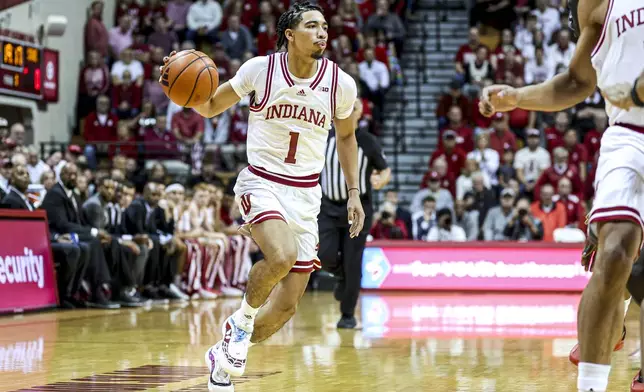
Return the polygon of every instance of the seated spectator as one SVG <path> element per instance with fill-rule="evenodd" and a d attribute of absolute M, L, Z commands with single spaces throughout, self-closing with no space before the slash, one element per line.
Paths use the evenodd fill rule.
<path fill-rule="evenodd" d="M 151 78 L 145 80 L 143 87 L 143 102 L 151 102 L 157 112 L 166 112 L 169 102 L 169 98 L 164 93 L 162 85 L 158 82 L 160 75 L 160 71 L 158 67 L 153 67 L 152 72 Z"/>
<path fill-rule="evenodd" d="M 578 228 L 585 232 L 586 228 L 585 217 L 586 215 L 582 200 L 579 199 L 576 195 L 572 194 L 572 183 L 568 178 L 564 177 L 559 180 L 557 192 L 553 197 L 553 202 L 564 205 L 566 213 L 566 227 L 573 227 Z"/>
<path fill-rule="evenodd" d="M 19 209 L 32 211 L 35 210 L 27 195 L 27 190 L 30 184 L 30 180 L 29 173 L 26 167 L 21 165 L 18 165 L 13 167 L 6 189 L 7 191 L 6 196 L 4 196 L 0 203 L 0 208 Z"/>
<path fill-rule="evenodd" d="M 542 172 L 551 166 L 551 162 L 550 155 L 547 150 L 540 146 L 540 138 L 541 132 L 537 129 L 532 128 L 526 131 L 527 137 L 527 146 L 518 151 L 514 160 L 514 166 L 517 172 L 517 179 L 527 192 L 532 193 L 534 187 Z"/>
<path fill-rule="evenodd" d="M 90 168 L 97 168 L 97 152 L 106 151 L 106 146 L 101 143 L 105 143 L 115 141 L 117 137 L 117 127 L 119 120 L 117 116 L 110 111 L 110 99 L 104 95 L 97 96 L 96 111 L 89 113 L 85 121 L 83 136 L 86 142 L 85 151 Z"/>
<path fill-rule="evenodd" d="M 155 23 L 158 18 L 163 18 L 163 21 L 166 31 L 171 27 L 171 21 L 165 19 L 166 11 L 165 3 L 160 0 L 147 0 L 145 5 L 141 8 L 140 19 L 141 23 L 138 27 L 148 36 L 154 33 L 155 29 Z"/>
<path fill-rule="evenodd" d="M 378 36 L 386 35 L 386 33 L 381 31 L 377 31 L 374 33 L 368 31 L 363 35 L 364 39 L 364 42 L 355 54 L 355 61 L 361 62 L 365 60 L 364 53 L 366 49 L 374 49 L 374 58 L 383 63 L 389 68 L 391 67 L 389 59 L 390 56 L 396 57 L 395 48 L 392 46 L 388 47 L 386 39 L 380 40 L 379 41 Z M 355 40 L 356 38 L 355 34 L 347 33 L 347 35 L 351 40 Z"/>
<path fill-rule="evenodd" d="M 89 180 L 87 176 L 80 174 L 82 175 L 78 175 L 77 180 L 76 186 L 73 190 L 74 194 L 82 205 L 89 197 Z"/>
<path fill-rule="evenodd" d="M 465 194 L 472 191 L 472 177 L 475 172 L 482 176 L 485 188 L 490 188 L 491 184 L 489 178 L 485 173 L 480 171 L 478 162 L 473 159 L 467 159 L 461 175 L 457 178 L 456 183 L 456 200 L 462 200 Z"/>
<path fill-rule="evenodd" d="M 382 211 L 376 224 L 370 229 L 370 235 L 375 239 L 407 239 L 408 237 L 407 229 L 405 223 L 400 219 L 395 216 L 395 212 L 388 209 L 389 210 Z"/>
<path fill-rule="evenodd" d="M 457 147 L 456 142 L 457 135 L 455 131 L 451 130 L 446 130 L 443 134 L 443 142 L 441 147 L 434 151 L 429 161 L 430 168 L 436 160 L 440 158 L 444 159 L 447 165 L 447 171 L 453 178 L 457 178 L 461 173 L 466 161 L 466 153 L 461 148 Z"/>
<path fill-rule="evenodd" d="M 476 56 L 474 61 L 469 62 L 465 68 L 464 81 L 466 84 L 475 86 L 481 88 L 485 79 L 495 79 L 494 69 L 488 58 L 488 49 L 484 46 L 479 46 L 476 50 Z"/>
<path fill-rule="evenodd" d="M 465 71 L 469 64 L 475 61 L 476 57 L 475 51 L 481 46 L 480 39 L 479 31 L 477 27 L 472 27 L 469 31 L 469 35 L 468 42 L 460 46 L 455 58 L 455 67 L 457 74 L 462 75 L 463 80 L 465 80 Z"/>
<path fill-rule="evenodd" d="M 513 86 L 516 84 L 516 78 L 523 78 L 525 71 L 523 60 L 520 56 L 506 56 L 503 61 L 499 61 L 498 67 L 494 68 L 495 81 L 502 81 Z"/>
<path fill-rule="evenodd" d="M 26 138 L 26 130 L 24 125 L 19 122 L 15 122 L 17 123 L 12 124 L 10 128 L 9 135 L 12 144 L 12 148 L 20 150 L 25 146 Z M 8 145 L 9 141 L 6 140 L 3 142 Z"/>
<path fill-rule="evenodd" d="M 462 228 L 465 232 L 467 241 L 474 241 L 478 240 L 479 234 L 478 215 L 478 211 L 474 210 L 467 210 L 464 200 L 456 200 L 454 210 L 454 224 Z"/>
<path fill-rule="evenodd" d="M 421 181 L 421 189 L 427 188 L 432 172 L 438 173 L 440 185 L 443 188 L 449 191 L 453 197 L 456 193 L 456 183 L 455 178 L 452 174 L 448 172 L 447 162 L 445 158 L 437 158 L 433 163 L 428 172 L 426 172 Z"/>
<path fill-rule="evenodd" d="M 133 26 L 136 27 L 141 24 L 141 13 L 142 11 L 140 5 L 134 0 L 118 0 L 117 2 L 114 23 L 117 24 L 121 17 L 121 16 L 126 15 L 130 16 Z"/>
<path fill-rule="evenodd" d="M 243 56 L 248 52 L 254 52 L 255 50 L 252 36 L 247 27 L 240 24 L 240 19 L 238 15 L 233 15 L 228 18 L 228 29 L 220 33 L 220 41 L 223 45 L 226 52 L 230 58 L 235 59 L 242 60 Z"/>
<path fill-rule="evenodd" d="M 199 0 L 191 4 L 187 16 L 187 26 L 186 39 L 195 42 L 206 39 L 211 43 L 217 42 L 217 32 L 223 17 L 222 9 L 219 3 L 213 0 Z"/>
<path fill-rule="evenodd" d="M 138 152 L 137 139 L 133 136 L 127 121 L 122 121 L 118 124 L 117 137 L 116 142 L 109 145 L 109 151 L 108 153 L 110 158 L 114 158 L 116 156 L 121 156 L 136 159 L 138 156 Z"/>
<path fill-rule="evenodd" d="M 172 131 L 167 129 L 166 115 L 157 115 L 154 122 L 151 126 L 141 127 L 141 131 L 143 138 L 146 159 L 173 159 L 177 158 L 178 151 L 177 148 L 177 140 Z"/>
<path fill-rule="evenodd" d="M 547 57 L 551 68 L 555 69 L 562 64 L 565 68 L 569 67 L 571 61 L 574 53 L 576 45 L 570 40 L 571 36 L 569 30 L 561 30 L 558 35 L 556 43 L 548 47 L 548 52 Z"/>
<path fill-rule="evenodd" d="M 553 32 L 560 28 L 560 17 L 559 13 L 556 8 L 552 7 L 548 4 L 548 0 L 536 0 L 536 8 L 532 12 L 537 18 L 538 23 L 543 30 L 545 36 L 545 40 L 548 41 L 551 39 Z"/>
<path fill-rule="evenodd" d="M 107 92 L 110 83 L 109 70 L 100 54 L 96 51 L 90 51 L 87 55 L 87 61 L 80 73 L 79 83 L 78 112 L 79 118 L 85 118 L 91 111 L 95 110 L 96 100 L 98 96 Z"/>
<path fill-rule="evenodd" d="M 457 146 L 461 148 L 463 151 L 468 152 L 474 149 L 474 140 L 473 131 L 463 119 L 463 113 L 459 106 L 454 105 L 450 107 L 447 115 L 448 123 L 439 130 L 439 143 L 442 143 L 444 133 L 449 130 L 455 131 L 457 135 L 456 140 Z"/>
<path fill-rule="evenodd" d="M 505 151 L 509 150 L 514 152 L 517 148 L 516 139 L 515 135 L 510 131 L 508 114 L 497 112 L 493 117 L 492 126 L 493 130 L 489 135 L 489 147 L 497 152 L 500 157 Z"/>
<path fill-rule="evenodd" d="M 542 186 L 548 184 L 554 188 L 562 177 L 566 177 L 571 180 L 573 188 L 573 193 L 579 196 L 583 194 L 583 184 L 579 175 L 577 167 L 569 165 L 569 152 L 563 147 L 556 147 L 553 153 L 553 165 L 549 168 L 543 171 L 536 184 L 534 190 L 536 199 L 540 199 L 539 193 Z"/>
<path fill-rule="evenodd" d="M 593 121 L 595 126 L 586 132 L 583 143 L 588 155 L 589 159 L 591 159 L 599 152 L 601 144 L 601 140 L 603 133 L 606 128 L 607 122 L 607 116 L 603 113 L 598 116 L 592 115 Z"/>
<path fill-rule="evenodd" d="M 242 21 L 242 25 L 243 24 L 251 29 L 251 33 L 255 36 L 262 30 L 262 25 L 274 24 L 276 23 L 275 18 L 276 16 L 273 11 L 273 7 L 270 1 L 266 0 L 261 0 L 257 8 L 257 13 L 252 20 L 250 26 L 246 24 Z M 331 34 L 329 31 L 329 43 L 331 40 Z M 226 14 L 231 15 L 234 13 L 227 13 Z"/>
<path fill-rule="evenodd" d="M 376 121 L 380 123 L 384 102 L 384 96 L 390 85 L 389 71 L 384 63 L 376 60 L 373 49 L 365 49 L 365 60 L 358 65 L 361 85 L 362 83 L 362 92 L 366 98 L 373 102 L 377 111 Z"/>
<path fill-rule="evenodd" d="M 555 229 L 565 227 L 567 223 L 567 216 L 566 209 L 563 204 L 553 202 L 554 188 L 551 184 L 546 184 L 541 187 L 538 201 L 533 202 L 530 209 L 532 216 L 540 220 L 543 226 L 543 241 L 550 242 L 554 241 L 553 233 Z"/>
<path fill-rule="evenodd" d="M 410 210 L 413 214 L 423 209 L 422 202 L 427 196 L 432 196 L 436 202 L 436 208 L 439 209 L 447 208 L 453 211 L 453 197 L 449 191 L 441 187 L 440 176 L 437 172 L 431 172 L 430 174 L 427 188 L 419 190 L 414 196 L 411 203 Z"/>
<path fill-rule="evenodd" d="M 545 129 L 546 145 L 547 150 L 551 153 L 553 152 L 554 148 L 563 145 L 564 134 L 567 129 L 569 129 L 570 123 L 570 115 L 566 112 L 562 111 L 557 113 L 555 117 L 555 122 L 554 126 Z"/>
<path fill-rule="evenodd" d="M 555 68 L 553 67 L 551 62 L 546 61 L 545 52 L 542 47 L 535 48 L 535 58 L 528 61 L 525 66 L 524 78 L 526 84 L 539 84 L 554 77 L 555 73 Z"/>
<path fill-rule="evenodd" d="M 588 155 L 587 151 L 584 145 L 579 142 L 578 134 L 576 129 L 570 128 L 564 133 L 564 142 L 563 147 L 567 149 L 569 154 L 569 165 L 576 167 L 581 180 L 584 181 L 587 175 Z"/>
<path fill-rule="evenodd" d="M 187 144 L 191 144 L 198 143 L 202 138 L 204 131 L 204 122 L 203 117 L 194 110 L 190 108 L 185 107 L 179 112 L 172 116 L 171 126 L 172 132 L 177 140 Z"/>
<path fill-rule="evenodd" d="M 356 2 L 352 0 L 342 0 L 337 10 L 337 14 L 341 19 L 344 25 L 350 28 L 360 29 L 363 23 L 363 19 L 358 6 Z"/>
<path fill-rule="evenodd" d="M 510 150 L 506 150 L 502 155 L 502 162 L 499 168 L 497 175 L 499 183 L 499 188 L 509 188 L 509 181 L 516 178 L 516 170 L 514 167 L 514 153 Z"/>
<path fill-rule="evenodd" d="M 494 186 L 498 184 L 497 170 L 498 170 L 500 163 L 500 156 L 495 150 L 488 148 L 489 142 L 489 135 L 485 132 L 481 132 L 476 137 L 476 149 L 468 153 L 467 159 L 472 159 L 477 161 L 482 172 L 486 173 L 490 180 L 490 184 Z"/>
<path fill-rule="evenodd" d="M 486 241 L 504 241 L 509 239 L 505 234 L 505 229 L 513 215 L 514 200 L 516 196 L 515 191 L 509 188 L 506 188 L 501 191 L 500 204 L 499 206 L 492 207 L 488 212 L 483 224 L 483 239 Z"/>
<path fill-rule="evenodd" d="M 134 28 L 131 17 L 128 15 L 122 15 L 118 21 L 118 25 L 111 28 L 109 32 L 109 41 L 110 53 L 113 58 L 120 58 L 123 50 L 130 47 L 133 43 L 133 32 Z"/>
<path fill-rule="evenodd" d="M 103 9 L 104 5 L 102 1 L 92 1 L 88 20 L 85 26 L 84 35 L 84 46 L 85 52 L 95 51 L 103 58 L 107 58 L 109 54 L 109 33 L 102 20 Z"/>
<path fill-rule="evenodd" d="M 508 68 L 503 65 L 507 58 L 512 58 L 511 62 L 520 64 L 523 63 L 520 50 L 514 45 L 514 38 L 512 30 L 508 29 L 504 29 L 502 33 L 501 42 L 489 58 L 494 69 L 501 68 Z"/>
<path fill-rule="evenodd" d="M 39 184 L 43 185 L 45 189 L 45 191 L 50 191 L 56 183 L 56 176 L 53 170 L 49 170 L 51 171 L 47 171 L 43 172 L 40 178 Z"/>
<path fill-rule="evenodd" d="M 471 192 L 473 199 L 471 202 L 471 209 L 479 211 L 479 220 L 478 224 L 481 228 L 489 210 L 498 204 L 496 194 L 492 189 L 486 188 L 484 184 L 483 175 L 479 173 L 472 174 L 472 192 Z M 465 194 L 464 199 L 468 205 L 467 197 L 469 192 Z"/>
<path fill-rule="evenodd" d="M 389 12 L 389 4 L 388 0 L 377 0 L 376 5 L 376 13 L 368 17 L 364 30 L 372 32 L 382 30 L 386 32 L 387 39 L 395 44 L 396 49 L 396 53 L 402 53 L 402 47 L 405 36 L 405 28 L 400 18 L 397 14 Z"/>
<path fill-rule="evenodd" d="M 519 26 L 517 29 L 514 40 L 514 44 L 521 52 L 525 59 L 525 48 L 533 45 L 533 38 L 538 28 L 537 17 L 533 14 L 528 14 L 526 17 L 525 26 Z"/>
<path fill-rule="evenodd" d="M 180 37 L 184 37 L 187 24 L 187 16 L 190 8 L 191 2 L 187 0 L 171 0 L 167 2 L 166 9 L 166 16 L 172 24 L 171 29 Z"/>
<path fill-rule="evenodd" d="M 427 236 L 430 230 L 436 223 L 436 200 L 431 196 L 427 196 L 422 203 L 423 207 L 422 211 L 416 212 L 412 217 L 412 240 L 420 240 L 427 241 Z"/>
<path fill-rule="evenodd" d="M 402 220 L 405 224 L 408 233 L 412 233 L 412 218 L 411 214 L 408 209 L 404 208 L 399 205 L 398 192 L 395 190 L 388 190 L 385 194 L 385 201 L 391 203 L 395 212 L 397 218 Z"/>
<path fill-rule="evenodd" d="M 164 16 L 159 16 L 154 19 L 154 32 L 150 34 L 147 40 L 148 45 L 158 47 L 163 49 L 164 53 L 168 54 L 172 51 L 178 49 L 179 45 L 179 40 L 176 32 L 168 29 L 169 28 L 168 23 Z"/>
<path fill-rule="evenodd" d="M 469 115 L 471 104 L 467 97 L 462 94 L 461 87 L 461 83 L 457 80 L 453 80 L 449 86 L 449 91 L 442 95 L 437 106 L 436 113 L 439 123 L 439 127 L 443 127 L 448 121 L 447 116 L 449 109 L 453 106 L 458 106 L 461 110 L 465 122 L 469 121 L 470 117 Z"/>
<path fill-rule="evenodd" d="M 276 30 L 276 24 L 274 17 L 273 17 L 265 23 L 259 26 L 259 30 L 256 37 L 257 41 L 257 56 L 264 56 L 269 55 L 275 52 L 275 50 L 278 38 Z"/>
<path fill-rule="evenodd" d="M 480 112 L 478 108 L 480 100 L 478 95 L 472 100 L 471 111 L 471 121 L 477 132 L 488 129 L 491 126 L 492 118 L 490 117 L 483 116 Z M 483 81 L 483 88 L 487 87 L 493 84 L 493 80 L 487 79 Z"/>
<path fill-rule="evenodd" d="M 464 229 L 454 223 L 453 225 L 452 212 L 449 208 L 439 209 L 436 215 L 436 224 L 430 230 L 427 236 L 427 241 L 432 242 L 432 241 L 441 242 L 465 242 L 467 238 Z"/>
<path fill-rule="evenodd" d="M 43 161 L 39 157 L 39 153 L 38 149 L 34 146 L 30 146 L 28 150 L 27 161 L 27 169 L 29 173 L 30 183 L 35 184 L 39 184 L 41 176 L 44 172 L 51 171 L 51 168 Z"/>
<path fill-rule="evenodd" d="M 121 53 L 120 60 L 115 62 L 112 66 L 110 74 L 111 74 L 112 82 L 113 86 L 119 86 L 123 81 L 124 72 L 129 71 L 131 78 L 137 86 L 141 87 L 143 85 L 144 75 L 144 69 L 142 63 L 133 58 L 133 52 L 131 48 L 125 48 Z"/>
<path fill-rule="evenodd" d="M 120 119 L 129 119 L 135 117 L 140 112 L 142 103 L 142 88 L 135 84 L 129 71 L 127 70 L 123 72 L 121 82 L 119 85 L 113 87 L 112 92 L 113 95 L 112 102 L 113 109 Z"/>
<path fill-rule="evenodd" d="M 511 217 L 505 227 L 504 232 L 506 239 L 513 241 L 538 241 L 543 239 L 544 231 L 543 226 L 540 220 L 532 215 L 531 210 L 530 201 L 526 198 L 521 198 L 517 202 Z"/>

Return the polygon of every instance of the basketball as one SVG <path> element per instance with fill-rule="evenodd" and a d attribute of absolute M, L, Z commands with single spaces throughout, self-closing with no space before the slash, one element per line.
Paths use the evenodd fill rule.
<path fill-rule="evenodd" d="M 164 92 L 175 104 L 185 107 L 194 107 L 205 103 L 215 92 L 218 86 L 219 78 L 216 66 L 212 59 L 207 55 L 199 51 L 193 49 L 179 52 L 170 58 L 168 62 L 165 66 L 161 78 L 161 83 Z"/>

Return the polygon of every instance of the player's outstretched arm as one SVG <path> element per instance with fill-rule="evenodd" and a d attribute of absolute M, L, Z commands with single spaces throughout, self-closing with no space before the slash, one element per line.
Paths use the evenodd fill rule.
<path fill-rule="evenodd" d="M 486 116 L 492 116 L 496 111 L 504 112 L 519 108 L 536 111 L 560 111 L 573 106 L 582 101 L 594 92 L 597 83 L 596 74 L 591 62 L 591 55 L 595 46 L 600 38 L 602 25 L 594 21 L 595 14 L 600 7 L 602 0 L 589 0 L 579 5 L 579 17 L 582 28 L 574 55 L 567 70 L 551 79 L 541 84 L 516 89 L 510 86 L 500 85 L 489 86 L 483 90 L 479 106 L 480 112 Z"/>
<path fill-rule="evenodd" d="M 204 117 L 211 118 L 222 113 L 240 101 L 241 97 L 237 95 L 237 94 L 228 81 L 218 87 L 214 95 L 204 104 L 193 108 L 197 112 Z"/>

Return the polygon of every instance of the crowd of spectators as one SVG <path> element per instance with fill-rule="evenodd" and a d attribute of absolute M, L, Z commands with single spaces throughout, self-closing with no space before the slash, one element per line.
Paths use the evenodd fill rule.
<path fill-rule="evenodd" d="M 461 45 L 454 57 L 454 78 L 438 101 L 436 115 L 439 125 L 438 148 L 429 156 L 428 169 L 408 210 L 401 213 L 395 192 L 389 192 L 379 210 L 381 215 L 378 225 L 372 232 L 373 238 L 402 238 L 431 241 L 516 240 L 562 241 L 582 238 L 586 227 L 585 216 L 592 202 L 594 176 L 602 133 L 607 123 L 603 100 L 599 90 L 571 110 L 554 113 L 545 113 L 516 109 L 507 113 L 498 113 L 491 118 L 483 117 L 478 110 L 478 95 L 482 88 L 491 84 L 507 84 L 517 87 L 545 81 L 568 67 L 575 47 L 567 21 L 568 15 L 565 1 L 542 0 L 513 2 L 492 0 L 471 1 L 471 25 L 467 42 Z"/>

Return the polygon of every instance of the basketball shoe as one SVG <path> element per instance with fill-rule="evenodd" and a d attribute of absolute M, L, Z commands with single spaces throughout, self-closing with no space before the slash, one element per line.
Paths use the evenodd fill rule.
<path fill-rule="evenodd" d="M 221 341 L 208 350 L 205 356 L 205 360 L 210 371 L 208 385 L 208 390 L 214 392 L 234 392 L 234 387 L 230 379 L 230 377 L 222 368 L 216 357 L 216 352 L 220 349 Z"/>
<path fill-rule="evenodd" d="M 641 371 L 639 371 L 635 376 L 632 382 L 630 389 L 631 392 L 644 392 L 644 383 L 641 376 Z"/>
<path fill-rule="evenodd" d="M 578 366 L 580 359 L 579 344 L 576 344 L 571 351 L 569 355 L 569 358 L 570 362 L 576 366 Z M 621 339 L 616 345 L 614 348 L 614 352 L 620 351 L 624 346 L 624 343 L 626 335 L 626 329 L 624 325 L 622 336 Z M 644 391 L 644 389 L 641 390 Z"/>
<path fill-rule="evenodd" d="M 238 377 L 243 375 L 245 369 L 247 356 L 253 329 L 252 325 L 242 325 L 236 321 L 236 312 L 226 319 L 222 327 L 223 338 L 219 349 L 215 351 L 217 355 L 217 359 L 220 363 L 223 370 L 230 375 Z M 246 316 L 240 315 L 242 319 Z"/>

